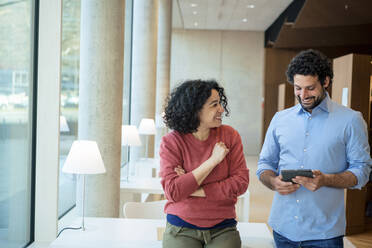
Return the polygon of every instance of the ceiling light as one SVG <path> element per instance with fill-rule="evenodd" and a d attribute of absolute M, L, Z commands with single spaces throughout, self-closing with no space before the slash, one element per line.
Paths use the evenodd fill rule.
<path fill-rule="evenodd" d="M 252 8 L 250 9 L 255 8 L 255 5 L 252 4 L 250 5 L 245 6 L 248 8 Z"/>
<path fill-rule="evenodd" d="M 197 15 L 197 11 L 193 11 L 193 15 Z"/>
<path fill-rule="evenodd" d="M 198 26 L 198 22 L 194 22 L 194 25 L 195 27 Z"/>
<path fill-rule="evenodd" d="M 247 18 L 242 19 L 243 22 L 247 22 L 248 21 Z"/>
<path fill-rule="evenodd" d="M 190 6 L 192 7 L 196 7 L 199 6 L 195 3 L 191 3 Z"/>

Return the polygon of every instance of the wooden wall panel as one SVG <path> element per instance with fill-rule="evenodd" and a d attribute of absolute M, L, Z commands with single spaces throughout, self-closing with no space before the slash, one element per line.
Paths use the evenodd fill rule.
<path fill-rule="evenodd" d="M 332 89 L 333 93 L 332 98 L 335 101 L 340 104 L 342 103 L 342 93 L 344 88 L 347 88 L 349 93 L 348 96 L 348 105 L 346 106 L 350 107 L 351 94 L 350 94 L 352 87 L 351 89 L 352 75 L 352 67 L 353 55 L 349 54 L 333 60 L 333 65 L 334 75 Z"/>
<path fill-rule="evenodd" d="M 294 50 L 277 49 L 271 48 L 265 48 L 264 84 L 263 88 L 264 92 L 263 114 L 262 143 L 265 137 L 266 131 L 269 125 L 272 118 L 277 111 L 278 107 L 278 85 L 282 83 L 286 83 L 287 81 L 285 73 L 287 69 L 290 60 L 299 52 Z"/>
<path fill-rule="evenodd" d="M 342 92 L 343 88 L 348 88 L 348 102 L 347 106 L 353 109 L 361 112 L 369 128 L 370 126 L 370 102 L 371 82 L 372 56 L 368 55 L 350 54 L 333 59 L 334 74 L 333 87 L 332 85 L 333 94 L 332 99 L 341 104 L 342 102 Z M 366 222 L 365 209 L 366 201 L 371 200 L 367 195 L 368 186 L 360 190 L 345 189 L 346 220 L 347 224 L 346 229 L 346 234 L 349 235 L 364 232 Z"/>
<path fill-rule="evenodd" d="M 286 82 L 287 83 L 283 83 L 279 84 L 278 89 L 278 106 L 277 111 L 280 111 L 293 106 L 296 104 L 294 93 L 294 87 L 293 85 Z"/>
<path fill-rule="evenodd" d="M 363 115 L 364 118 L 369 125 L 370 121 L 369 117 L 370 109 L 370 83 L 371 67 L 372 55 L 360 55 L 356 54 L 353 56 L 352 75 L 352 80 L 353 84 L 351 94 L 351 108 L 360 111 Z"/>

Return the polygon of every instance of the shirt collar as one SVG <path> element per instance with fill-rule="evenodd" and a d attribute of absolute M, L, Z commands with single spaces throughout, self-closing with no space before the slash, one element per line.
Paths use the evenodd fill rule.
<path fill-rule="evenodd" d="M 326 92 L 326 96 L 318 106 L 313 109 L 312 113 L 315 111 L 313 110 L 317 111 L 317 109 L 320 109 L 324 111 L 329 113 L 330 112 L 331 104 L 331 100 L 327 91 Z M 296 109 L 297 114 L 305 113 L 309 113 L 304 109 L 302 108 L 301 104 L 297 104 Z"/>

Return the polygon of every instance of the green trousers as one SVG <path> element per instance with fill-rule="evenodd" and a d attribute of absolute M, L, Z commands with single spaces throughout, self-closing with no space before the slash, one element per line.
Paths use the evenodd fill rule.
<path fill-rule="evenodd" d="M 182 227 L 175 226 L 167 222 L 163 237 L 163 248 L 241 248 L 241 241 L 239 233 L 236 227 L 217 228 L 208 230 L 200 230 Z"/>

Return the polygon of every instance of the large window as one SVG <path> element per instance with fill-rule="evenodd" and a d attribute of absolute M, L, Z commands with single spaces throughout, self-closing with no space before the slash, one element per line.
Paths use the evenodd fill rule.
<path fill-rule="evenodd" d="M 61 119 L 60 142 L 60 159 L 59 190 L 58 213 L 60 218 L 76 205 L 76 175 L 62 173 L 62 167 L 74 140 L 78 139 L 78 117 L 79 95 L 79 79 L 80 47 L 80 24 L 81 0 L 63 0 L 62 21 L 62 41 L 61 94 Z M 131 78 L 130 74 L 131 56 L 132 5 L 132 0 L 126 0 L 125 21 L 124 81 L 123 112 L 123 124 L 129 124 L 130 94 L 130 84 Z M 123 149 L 122 158 L 122 166 L 128 161 L 127 150 Z"/>
<path fill-rule="evenodd" d="M 60 134 L 60 159 L 59 182 L 59 190 L 58 213 L 59 217 L 61 217 L 73 207 L 75 206 L 76 200 L 76 176 L 73 174 L 68 174 L 62 173 L 62 167 L 74 140 L 78 139 L 78 113 L 79 91 L 79 78 L 80 28 L 80 0 L 63 0 L 62 19 L 62 53 L 61 82 L 61 111 Z"/>
<path fill-rule="evenodd" d="M 23 247 L 31 241 L 31 203 L 32 145 L 32 112 L 33 68 L 32 57 L 33 47 L 33 0 L 0 0 L 0 247 Z"/>

